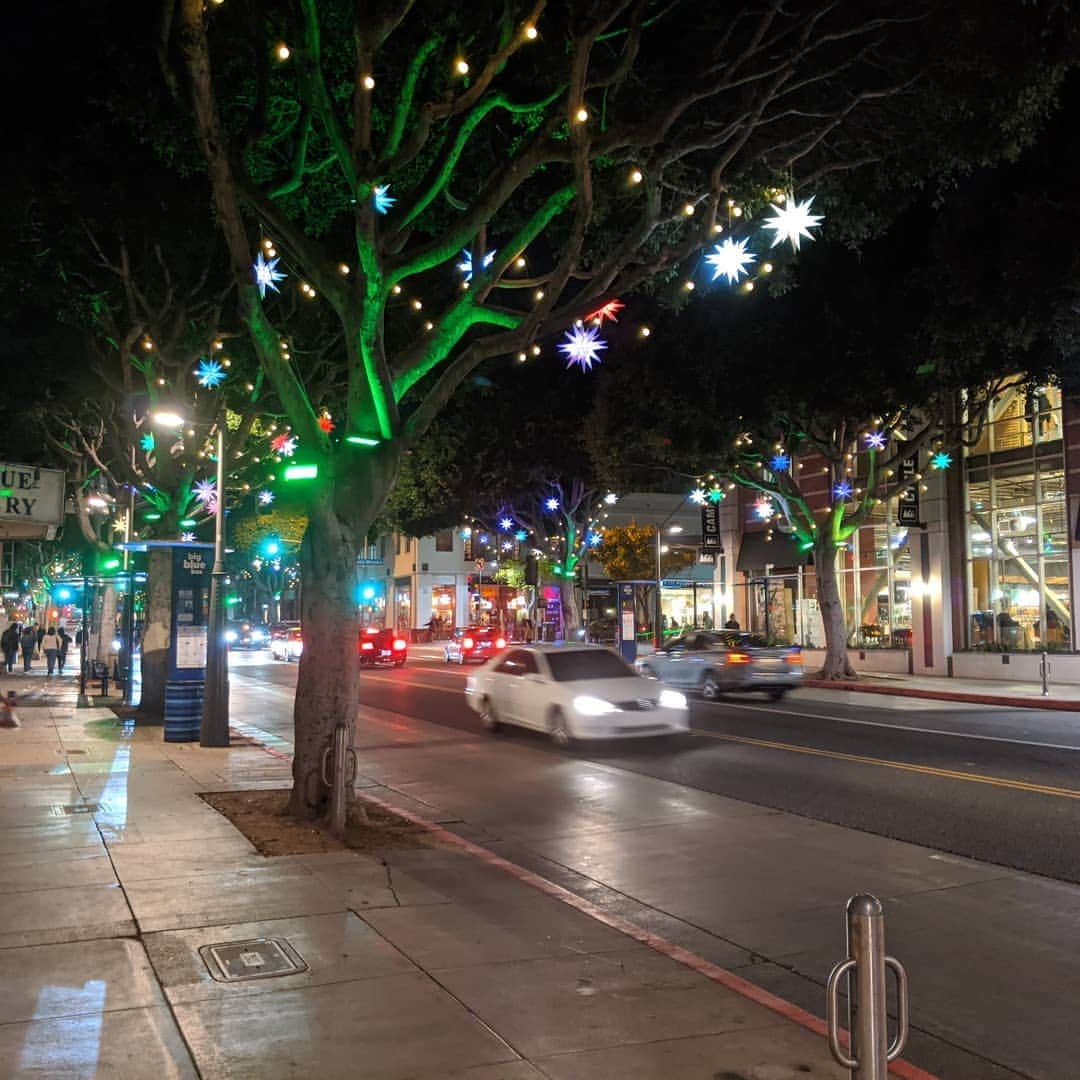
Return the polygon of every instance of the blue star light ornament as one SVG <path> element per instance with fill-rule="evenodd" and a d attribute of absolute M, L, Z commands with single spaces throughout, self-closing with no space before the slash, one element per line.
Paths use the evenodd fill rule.
<path fill-rule="evenodd" d="M 788 196 L 782 205 L 772 204 L 773 217 L 765 221 L 763 227 L 775 231 L 771 246 L 774 247 L 786 240 L 790 242 L 794 251 L 799 252 L 801 238 L 814 239 L 809 229 L 820 225 L 824 216 L 812 214 L 808 211 L 813 201 L 813 196 L 803 202 L 796 201 L 793 196 Z"/>
<path fill-rule="evenodd" d="M 736 284 L 742 275 L 747 275 L 746 266 L 756 261 L 756 256 L 746 250 L 748 239 L 738 241 L 728 238 L 721 244 L 715 246 L 712 253 L 706 256 L 705 260 L 713 269 L 713 281 L 722 276 L 726 277 L 729 284 Z"/>
<path fill-rule="evenodd" d="M 469 281 L 473 278 L 474 268 L 473 256 L 471 250 L 466 249 L 462 251 L 462 261 L 457 264 L 456 268 L 463 273 L 465 281 Z M 487 252 L 482 258 L 481 263 L 481 269 L 487 269 L 495 259 L 496 251 Z"/>
<path fill-rule="evenodd" d="M 769 463 L 769 467 L 772 472 L 776 473 L 788 471 L 791 465 L 791 458 L 786 453 L 780 452 L 773 456 Z"/>
<path fill-rule="evenodd" d="M 607 344 L 599 335 L 599 327 L 576 326 L 567 332 L 563 343 L 558 344 L 558 348 L 567 359 L 567 369 L 576 364 L 584 371 L 591 370 L 594 363 L 600 363 L 599 352 L 607 348 Z"/>
<path fill-rule="evenodd" d="M 383 215 L 387 214 L 396 202 L 396 198 L 388 195 L 389 185 L 379 185 L 374 188 L 373 193 L 373 201 L 375 209 L 378 213 Z"/>
<path fill-rule="evenodd" d="M 591 547 L 598 547 L 602 542 L 602 535 L 595 531 L 591 531 L 587 537 L 587 544 Z"/>
<path fill-rule="evenodd" d="M 853 493 L 853 487 L 848 481 L 842 481 L 834 485 L 832 490 L 834 497 L 838 500 L 845 500 L 850 498 Z"/>
<path fill-rule="evenodd" d="M 523 529 L 519 529 L 514 533 L 515 539 L 519 542 L 524 542 L 527 538 L 527 532 Z"/>
<path fill-rule="evenodd" d="M 140 446 L 143 451 L 147 453 L 153 452 L 155 448 L 155 438 L 153 432 L 146 432 L 140 438 Z"/>
<path fill-rule="evenodd" d="M 513 528 L 514 523 L 512 518 L 508 517 L 502 517 L 498 524 L 501 531 L 506 532 L 510 532 Z"/>
<path fill-rule="evenodd" d="M 866 434 L 865 439 L 866 448 L 869 450 L 880 451 L 885 448 L 887 437 L 884 432 L 877 431 Z"/>
<path fill-rule="evenodd" d="M 197 373 L 197 381 L 204 387 L 213 389 L 220 385 L 226 378 L 226 374 L 222 366 L 217 360 L 207 359 L 199 362 Z"/>
<path fill-rule="evenodd" d="M 277 256 L 268 262 L 264 258 L 263 254 L 260 250 L 253 266 L 255 281 L 259 290 L 261 298 L 265 298 L 267 288 L 278 293 L 277 283 L 285 279 L 285 273 L 278 272 L 276 268 L 280 260 Z"/>
<path fill-rule="evenodd" d="M 939 451 L 932 456 L 930 460 L 931 466 L 937 470 L 943 470 L 948 468 L 952 463 L 952 459 L 951 455 L 943 451 Z"/>

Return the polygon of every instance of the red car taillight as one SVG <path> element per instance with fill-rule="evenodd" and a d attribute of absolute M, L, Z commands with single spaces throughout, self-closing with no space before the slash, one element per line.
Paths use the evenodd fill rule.
<path fill-rule="evenodd" d="M 500 650 L 506 646 L 506 639 L 500 637 L 495 640 L 495 647 Z"/>
<path fill-rule="evenodd" d="M 469 637 L 465 637 L 462 642 L 462 647 L 466 649 L 472 649 L 475 643 L 473 639 Z"/>
<path fill-rule="evenodd" d="M 363 641 L 361 644 L 361 651 L 370 651 L 374 649 L 374 643 L 370 641 Z"/>
<path fill-rule="evenodd" d="M 407 645 L 406 641 L 403 639 L 398 638 L 394 639 L 392 649 L 398 651 L 406 650 Z"/>
<path fill-rule="evenodd" d="M 751 660 L 750 654 L 735 652 L 727 654 L 727 662 L 730 664 L 749 664 Z"/>

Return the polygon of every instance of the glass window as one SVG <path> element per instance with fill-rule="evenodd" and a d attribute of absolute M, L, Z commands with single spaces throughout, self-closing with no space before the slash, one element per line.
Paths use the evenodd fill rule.
<path fill-rule="evenodd" d="M 588 680 L 635 677 L 635 673 L 618 655 L 605 649 L 570 649 L 560 652 L 552 652 L 546 655 L 552 676 L 556 682 L 570 682 Z"/>
<path fill-rule="evenodd" d="M 452 552 L 454 549 L 453 530 L 447 529 L 436 532 L 435 537 L 435 552 Z"/>

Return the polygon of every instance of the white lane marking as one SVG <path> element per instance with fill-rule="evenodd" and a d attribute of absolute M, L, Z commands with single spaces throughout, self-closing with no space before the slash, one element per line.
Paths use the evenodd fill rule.
<path fill-rule="evenodd" d="M 989 741 L 1033 748 L 1041 748 L 1080 752 L 1080 745 L 1072 745 L 1027 741 L 1016 738 L 934 729 L 877 721 L 863 720 L 763 706 L 742 704 L 726 701 L 709 703 L 714 705 L 762 713 L 772 713 L 783 716 L 794 716 L 818 720 L 825 719 L 839 723 L 888 729 L 892 731 L 909 732 L 980 741 Z"/>

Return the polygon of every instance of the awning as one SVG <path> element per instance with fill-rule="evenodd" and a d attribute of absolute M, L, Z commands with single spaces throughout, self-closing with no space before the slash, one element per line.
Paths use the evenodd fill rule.
<path fill-rule="evenodd" d="M 767 564 L 777 571 L 806 565 L 811 562 L 811 551 L 800 550 L 799 542 L 793 535 L 773 531 L 771 541 L 766 531 L 744 533 L 741 539 L 736 566 L 738 571 L 750 574 L 763 574 Z"/>

